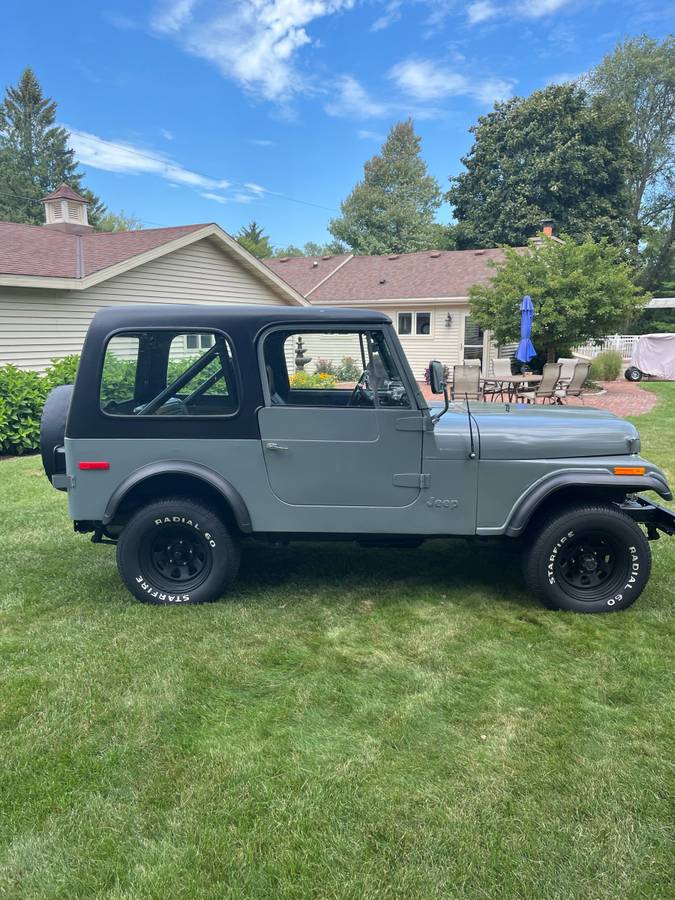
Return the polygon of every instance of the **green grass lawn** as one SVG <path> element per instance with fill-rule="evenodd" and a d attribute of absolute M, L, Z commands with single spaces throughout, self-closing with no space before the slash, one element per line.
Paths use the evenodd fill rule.
<path fill-rule="evenodd" d="M 2 628 L 0 710 L 0 896 L 11 898 L 375 898 L 672 898 L 668 789 L 672 782 L 672 612 L 674 596 L 675 540 L 661 539 L 654 548 L 652 583 L 635 606 L 623 613 L 594 617 L 543 610 L 524 590 L 517 557 L 505 547 L 434 542 L 417 551 L 362 550 L 343 544 L 245 549 L 240 580 L 228 601 L 198 608 L 145 607 L 132 599 L 117 578 L 113 549 L 72 533 L 64 496 L 49 488 L 37 457 L 1 461 L 0 590 Z M 645 454 L 675 476 L 675 384 L 649 386 L 661 398 L 656 410 L 638 420 Z"/>

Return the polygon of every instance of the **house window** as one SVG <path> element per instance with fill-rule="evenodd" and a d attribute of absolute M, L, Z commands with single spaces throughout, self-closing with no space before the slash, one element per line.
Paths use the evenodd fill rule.
<path fill-rule="evenodd" d="M 402 312 L 398 313 L 397 324 L 397 330 L 399 335 L 408 335 L 427 336 L 431 334 L 431 312 L 421 312 Z"/>
<path fill-rule="evenodd" d="M 416 315 L 416 335 L 430 335 L 431 313 L 427 312 L 418 312 Z"/>
<path fill-rule="evenodd" d="M 413 314 L 408 312 L 404 313 L 398 313 L 398 335 L 410 335 L 412 332 L 412 324 Z"/>
<path fill-rule="evenodd" d="M 186 349 L 191 350 L 208 349 L 213 345 L 214 339 L 212 334 L 187 334 L 185 339 L 186 341 Z"/>

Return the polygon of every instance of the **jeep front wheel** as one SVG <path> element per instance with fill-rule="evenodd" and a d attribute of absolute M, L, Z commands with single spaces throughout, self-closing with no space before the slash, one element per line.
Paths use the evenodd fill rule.
<path fill-rule="evenodd" d="M 637 599 L 648 581 L 651 567 L 651 552 L 646 536 L 638 525 L 615 506 L 598 504 L 568 509 L 543 526 L 540 534 L 532 535 L 533 543 L 526 553 L 524 571 L 527 584 L 536 596 L 549 608 L 587 613 L 610 612 L 625 609 Z"/>
<path fill-rule="evenodd" d="M 213 601 L 221 597 L 237 575 L 240 556 L 239 546 L 219 516 L 203 504 L 181 497 L 174 497 L 155 501 L 137 510 L 121 533 L 117 547 L 117 564 L 120 575 L 132 594 L 142 602 L 165 605 L 202 603 Z"/>

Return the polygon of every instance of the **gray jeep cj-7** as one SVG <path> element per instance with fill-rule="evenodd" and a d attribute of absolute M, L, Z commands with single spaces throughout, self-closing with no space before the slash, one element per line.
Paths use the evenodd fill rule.
<path fill-rule="evenodd" d="M 445 395 L 445 403 L 428 406 L 414 378 L 388 316 L 376 312 L 342 309 L 158 304 L 104 309 L 94 317 L 85 341 L 75 385 L 56 388 L 47 400 L 42 421 L 42 457 L 53 486 L 68 492 L 70 514 L 77 532 L 93 532 L 93 541 L 116 541 L 119 573 L 136 599 L 156 604 L 195 603 L 219 599 L 237 575 L 241 539 L 251 537 L 277 542 L 323 539 L 354 540 L 366 546 L 414 546 L 429 538 L 501 538 L 523 544 L 525 580 L 535 595 L 550 608 L 592 613 L 627 608 L 642 592 L 650 573 L 649 539 L 675 532 L 675 513 L 640 496 L 645 490 L 673 499 L 663 472 L 640 456 L 640 440 L 634 425 L 598 409 L 448 402 L 440 362 L 430 363 L 431 391 Z"/>

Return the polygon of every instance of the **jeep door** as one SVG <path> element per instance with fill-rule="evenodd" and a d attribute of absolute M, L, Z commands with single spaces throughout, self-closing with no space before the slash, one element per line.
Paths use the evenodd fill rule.
<path fill-rule="evenodd" d="M 394 344 L 387 341 L 386 327 L 333 326 L 329 329 L 309 326 L 281 327 L 265 332 L 258 349 L 266 403 L 258 415 L 267 475 L 272 492 L 285 503 L 298 506 L 399 508 L 414 503 L 420 492 L 423 425 L 424 413 L 419 408 Z M 387 519 L 382 520 L 382 531 L 387 531 Z"/>

